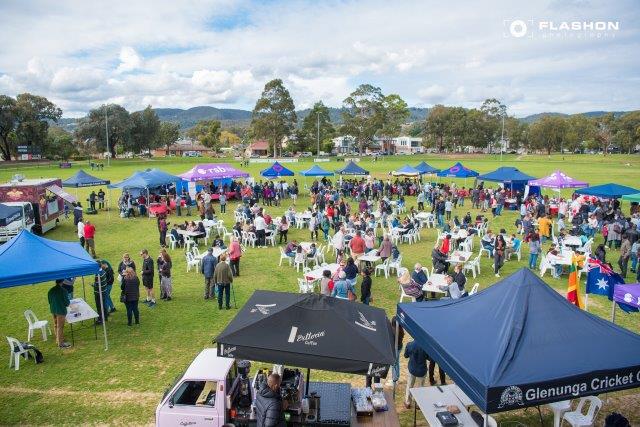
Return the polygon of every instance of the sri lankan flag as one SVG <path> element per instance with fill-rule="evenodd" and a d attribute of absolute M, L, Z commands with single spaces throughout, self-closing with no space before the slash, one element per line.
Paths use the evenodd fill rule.
<path fill-rule="evenodd" d="M 580 309 L 584 309 L 584 305 L 581 297 L 581 293 L 579 289 L 579 283 L 578 274 L 579 264 L 584 263 L 584 256 L 574 254 L 572 258 L 572 263 L 569 272 L 568 284 L 567 299 L 572 303 L 579 307 Z"/>

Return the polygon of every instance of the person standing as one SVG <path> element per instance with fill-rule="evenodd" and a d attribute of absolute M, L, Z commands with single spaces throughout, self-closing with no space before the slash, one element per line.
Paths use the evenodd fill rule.
<path fill-rule="evenodd" d="M 223 190 L 219 195 L 220 211 L 221 214 L 226 213 L 226 206 L 227 202 L 226 197 L 226 195 Z"/>
<path fill-rule="evenodd" d="M 230 266 L 226 262 L 226 254 L 222 254 L 219 261 L 215 267 L 214 274 L 214 281 L 218 290 L 218 305 L 219 309 L 222 309 L 223 292 L 225 295 L 225 307 L 228 311 L 230 308 L 230 288 L 233 281 L 233 275 Z"/>
<path fill-rule="evenodd" d="M 161 215 L 159 218 L 158 222 L 159 236 L 160 246 L 164 248 L 165 246 L 166 248 L 166 237 L 168 226 L 165 215 Z"/>
<path fill-rule="evenodd" d="M 267 382 L 258 392 L 256 399 L 256 419 L 257 417 L 256 427 L 285 427 L 285 422 L 283 411 L 285 409 L 285 403 L 282 399 L 280 389 L 281 380 L 280 375 L 273 373 L 267 377 Z"/>
<path fill-rule="evenodd" d="M 114 280 L 114 273 L 109 263 L 105 260 L 100 260 L 100 269 L 95 278 L 93 286 L 94 288 L 94 298 L 98 317 L 95 324 L 102 324 L 103 321 L 107 321 L 108 319 L 111 307 L 107 303 L 111 300 L 106 290 L 112 287 Z M 101 316 L 104 311 L 104 318 Z M 114 304 L 111 301 L 111 306 Z"/>
<path fill-rule="evenodd" d="M 100 188 L 97 194 L 98 200 L 98 208 L 101 209 L 101 210 L 105 208 L 105 192 Z"/>
<path fill-rule="evenodd" d="M 265 232 L 267 225 L 262 213 L 263 212 L 259 212 L 256 217 L 254 221 L 254 225 L 256 232 L 257 242 L 257 246 L 262 248 L 265 244 L 265 236 L 266 236 Z"/>
<path fill-rule="evenodd" d="M 233 275 L 233 276 L 238 277 L 239 273 L 240 259 L 242 255 L 241 245 L 236 237 L 232 237 L 231 244 L 230 242 L 228 253 L 229 253 L 230 265 Z"/>
<path fill-rule="evenodd" d="M 368 268 L 364 268 L 362 272 L 363 278 L 361 284 L 361 296 L 360 296 L 362 304 L 368 305 L 373 301 L 371 289 L 372 285 L 371 274 L 371 270 Z"/>
<path fill-rule="evenodd" d="M 93 258 L 96 258 L 95 247 L 95 232 L 96 230 L 94 225 L 88 220 L 87 220 L 84 227 L 84 234 L 86 249 L 88 252 L 90 251 Z"/>
<path fill-rule="evenodd" d="M 494 267 L 495 277 L 500 277 L 499 272 L 504 263 L 506 247 L 506 243 L 502 234 L 497 234 L 496 241 L 494 249 Z"/>
<path fill-rule="evenodd" d="M 216 257 L 212 255 L 213 249 L 209 248 L 206 255 L 202 258 L 200 271 L 204 276 L 205 287 L 204 290 L 204 300 L 208 299 L 214 296 L 216 287 L 215 288 L 215 283 L 213 280 L 214 272 L 216 267 L 217 261 Z"/>
<path fill-rule="evenodd" d="M 85 248 L 85 242 L 84 229 L 85 225 L 82 218 L 79 218 L 78 222 L 77 223 L 77 236 L 82 247 Z"/>
<path fill-rule="evenodd" d="M 53 317 L 53 322 L 57 346 L 64 349 L 70 347 L 69 343 L 64 341 L 64 325 L 68 306 L 70 305 L 70 300 L 67 291 L 62 286 L 63 280 L 56 280 L 55 284 L 48 292 L 48 300 L 51 313 Z"/>
<path fill-rule="evenodd" d="M 124 274 L 127 268 L 132 268 L 135 273 L 136 269 L 135 263 L 131 259 L 128 253 L 124 253 L 122 261 L 119 263 L 118 270 L 118 278 L 121 286 L 124 280 Z M 110 313 L 116 311 L 115 307 L 110 308 Z M 110 294 L 111 289 L 108 289 L 108 293 Z"/>
<path fill-rule="evenodd" d="M 153 289 L 154 269 L 154 265 L 153 261 L 149 255 L 147 249 L 143 249 L 140 254 L 143 258 L 141 275 L 142 277 L 142 283 L 146 290 L 146 298 L 145 302 L 149 307 L 153 307 L 156 303 Z"/>
<path fill-rule="evenodd" d="M 94 192 L 96 191 L 92 191 L 89 196 L 90 208 L 91 211 L 96 212 L 96 204 L 97 194 Z"/>
<path fill-rule="evenodd" d="M 631 243 L 628 234 L 625 233 L 622 237 L 622 242 L 620 246 L 620 256 L 618 260 L 618 265 L 620 268 L 622 277 L 626 278 L 628 268 L 628 264 L 631 254 Z"/>
<path fill-rule="evenodd" d="M 172 284 L 171 273 L 172 263 L 171 258 L 164 248 L 162 250 L 160 256 L 161 257 L 160 268 L 160 280 L 162 292 L 163 296 L 166 301 L 172 301 Z"/>
<path fill-rule="evenodd" d="M 127 267 L 123 273 L 123 279 L 121 285 L 121 290 L 124 297 L 124 303 L 126 307 L 128 326 L 132 326 L 132 318 L 135 318 L 135 324 L 139 324 L 139 315 L 138 304 L 140 296 L 140 281 L 136 274 L 135 270 L 131 267 Z"/>
<path fill-rule="evenodd" d="M 287 243 L 288 235 L 287 237 L 289 226 L 286 216 L 287 215 L 283 215 L 281 218 L 280 224 L 278 225 L 279 237 L 279 243 L 282 244 L 284 239 L 284 243 Z"/>
<path fill-rule="evenodd" d="M 540 239 L 537 233 L 534 232 L 529 235 L 529 247 L 530 251 L 529 262 L 529 269 L 535 269 L 537 265 L 537 262 L 541 249 Z"/>
<path fill-rule="evenodd" d="M 407 381 L 404 404 L 408 410 L 411 406 L 411 398 L 409 390 L 414 387 L 420 387 L 424 386 L 425 377 L 427 373 L 427 354 L 415 341 L 411 341 L 407 345 L 404 352 L 404 357 L 409 359 L 408 364 L 408 370 Z"/>

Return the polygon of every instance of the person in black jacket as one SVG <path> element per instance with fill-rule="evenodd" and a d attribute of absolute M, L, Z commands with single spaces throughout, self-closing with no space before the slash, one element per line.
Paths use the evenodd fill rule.
<path fill-rule="evenodd" d="M 448 256 L 444 254 L 437 247 L 432 250 L 432 260 L 433 266 L 435 273 L 440 274 L 447 273 L 450 264 L 446 261 Z"/>
<path fill-rule="evenodd" d="M 283 412 L 285 408 L 281 396 L 280 391 L 281 377 L 274 373 L 269 375 L 267 383 L 258 393 L 256 400 L 257 427 L 281 427 L 285 426 L 285 422 Z"/>
<path fill-rule="evenodd" d="M 124 303 L 126 307 L 127 314 L 128 326 L 132 326 L 132 317 L 135 317 L 135 323 L 139 325 L 139 316 L 138 303 L 140 295 L 139 289 L 140 285 L 140 281 L 136 274 L 134 269 L 128 266 L 124 271 L 121 287 L 122 293 L 124 297 Z"/>
<path fill-rule="evenodd" d="M 147 249 L 143 249 L 140 253 L 143 259 L 142 266 L 141 277 L 142 275 L 142 283 L 146 290 L 146 298 L 145 302 L 149 307 L 153 307 L 156 304 L 155 299 L 153 287 L 154 271 L 154 265 L 153 261 L 149 255 Z"/>
<path fill-rule="evenodd" d="M 361 296 L 360 296 L 362 304 L 369 305 L 372 300 L 371 290 L 372 282 L 370 275 L 372 271 L 368 268 L 364 268 L 362 272 L 363 279 L 361 283 Z"/>

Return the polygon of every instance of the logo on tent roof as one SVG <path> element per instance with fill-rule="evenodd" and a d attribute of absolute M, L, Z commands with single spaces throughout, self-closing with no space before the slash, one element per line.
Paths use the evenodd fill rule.
<path fill-rule="evenodd" d="M 523 406 L 523 394 L 521 388 L 516 386 L 508 387 L 502 392 L 498 409 L 505 407 L 511 407 L 517 405 Z"/>
<path fill-rule="evenodd" d="M 276 306 L 276 304 L 267 304 L 269 305 L 261 304 L 255 304 L 255 308 L 251 308 L 250 313 L 252 313 L 259 312 L 264 315 L 268 315 L 270 314 L 270 310 Z"/>
<path fill-rule="evenodd" d="M 360 321 L 355 320 L 355 324 L 361 327 L 375 332 L 377 329 L 375 328 L 376 324 L 376 322 L 375 321 L 369 322 L 361 312 L 357 312 L 359 313 Z"/>

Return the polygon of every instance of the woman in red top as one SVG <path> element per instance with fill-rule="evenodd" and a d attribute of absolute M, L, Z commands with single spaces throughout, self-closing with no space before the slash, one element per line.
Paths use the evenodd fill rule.
<path fill-rule="evenodd" d="M 451 237 L 448 233 L 443 240 L 442 245 L 440 251 L 444 254 L 448 254 L 450 250 L 450 247 Z"/>
<path fill-rule="evenodd" d="M 230 267 L 234 277 L 239 277 L 239 267 L 240 259 L 242 255 L 241 248 L 237 238 L 233 236 L 231 243 L 230 242 L 228 253 L 229 251 Z"/>

